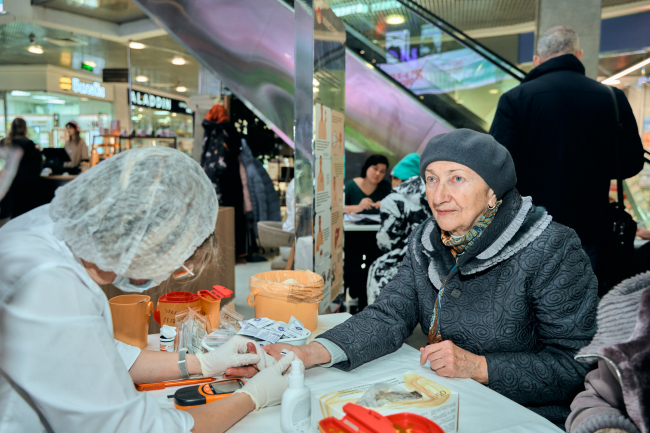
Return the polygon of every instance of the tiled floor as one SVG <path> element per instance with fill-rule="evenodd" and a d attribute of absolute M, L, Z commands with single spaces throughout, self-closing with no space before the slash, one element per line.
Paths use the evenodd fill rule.
<path fill-rule="evenodd" d="M 271 270 L 271 261 L 263 262 L 241 264 L 237 264 L 235 267 L 235 303 L 236 311 L 241 314 L 247 319 L 254 318 L 254 307 L 249 306 L 247 303 L 247 298 L 250 293 L 249 289 L 250 277 L 258 273 L 269 271 Z"/>

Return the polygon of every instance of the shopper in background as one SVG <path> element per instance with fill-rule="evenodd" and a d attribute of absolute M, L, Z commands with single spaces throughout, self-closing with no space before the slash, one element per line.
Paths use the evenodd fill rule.
<path fill-rule="evenodd" d="M 40 179 L 40 174 L 42 162 L 42 156 L 34 142 L 27 137 L 27 126 L 25 120 L 21 118 L 15 118 L 12 122 L 9 132 L 6 138 L 0 141 L 0 146 L 17 147 L 21 149 L 23 154 L 21 159 L 14 179 L 5 196 L 0 202 L 0 227 L 6 223 L 9 219 L 14 218 L 32 209 L 36 204 L 38 200 L 38 183 Z"/>
<path fill-rule="evenodd" d="M 650 278 L 650 271 L 624 281 L 604 296 L 598 307 L 598 330 L 590 345 L 582 348 L 576 357 L 579 361 L 592 364 L 597 363 L 597 367 L 586 375 L 585 390 L 576 396 L 571 406 L 572 411 L 566 422 L 566 431 L 570 433 L 629 433 L 650 432 L 650 379 L 648 373 L 650 366 Z"/>
<path fill-rule="evenodd" d="M 65 149 L 70 159 L 70 161 L 64 163 L 64 167 L 70 167 L 68 168 L 78 169 L 80 163 L 84 160 L 89 160 L 89 155 L 88 148 L 84 140 L 81 138 L 79 125 L 75 121 L 71 121 L 66 124 L 66 129 L 70 138 L 65 142 Z"/>
<path fill-rule="evenodd" d="M 536 204 L 545 207 L 554 220 L 575 230 L 595 270 L 599 247 L 606 238 L 610 180 L 616 177 L 616 153 L 620 162 L 620 176 L 625 179 L 635 175 L 643 168 L 643 149 L 633 112 L 623 92 L 614 88 L 623 128 L 618 134 L 618 149 L 613 148 L 617 131 L 614 104 L 610 93 L 605 86 L 585 76 L 585 69 L 580 60 L 582 54 L 576 33 L 565 25 L 548 29 L 539 39 L 534 63 L 536 67 L 529 73 L 520 85 L 501 96 L 490 133 L 509 150 L 517 168 L 518 188 L 522 195 L 532 196 Z"/>
<path fill-rule="evenodd" d="M 217 103 L 210 109 L 202 123 L 204 130 L 203 146 L 200 163 L 215 189 L 220 205 L 234 208 L 235 214 L 235 251 L 238 261 L 245 261 L 249 251 L 248 220 L 246 216 L 244 193 L 240 169 L 241 136 L 230 120 L 229 113 L 229 97 L 225 97 L 222 103 Z M 249 177 L 246 182 L 252 182 Z"/>
<path fill-rule="evenodd" d="M 419 168 L 419 155 L 416 153 L 407 154 L 398 164 L 397 163 L 391 172 L 391 185 L 393 189 L 395 188 L 403 182 L 415 176 L 418 176 Z"/>
<path fill-rule="evenodd" d="M 391 189 L 390 183 L 384 179 L 386 172 L 388 171 L 389 165 L 387 158 L 382 155 L 371 155 L 364 164 L 361 171 L 361 176 L 350 180 L 346 181 L 344 185 L 345 191 L 345 213 L 375 214 L 379 213 L 379 209 L 382 199 L 390 193 Z"/>
<path fill-rule="evenodd" d="M 369 269 L 367 285 L 367 297 L 369 305 L 373 303 L 384 286 L 397 274 L 399 267 L 407 252 L 407 241 L 410 234 L 424 221 L 432 215 L 427 202 L 425 185 L 419 174 L 419 155 L 414 153 L 406 156 L 396 165 L 391 173 L 394 187 L 391 193 L 381 201 L 380 212 L 381 226 L 376 236 L 378 247 L 384 254 L 372 263 Z M 396 179 L 400 182 L 395 187 Z"/>

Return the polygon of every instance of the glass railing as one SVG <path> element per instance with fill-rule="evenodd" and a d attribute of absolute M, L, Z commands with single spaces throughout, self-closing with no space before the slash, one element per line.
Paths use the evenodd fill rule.
<path fill-rule="evenodd" d="M 328 0 L 334 11 L 348 26 L 347 46 L 412 93 L 435 112 L 442 116 L 454 126 L 488 130 L 494 116 L 499 98 L 505 92 L 519 84 L 526 74 L 522 71 L 446 22 L 410 0 Z"/>

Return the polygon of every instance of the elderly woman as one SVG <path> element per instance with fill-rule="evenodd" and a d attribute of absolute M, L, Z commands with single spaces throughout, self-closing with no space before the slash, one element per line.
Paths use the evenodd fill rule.
<path fill-rule="evenodd" d="M 277 344 L 264 348 L 275 357 L 282 348 L 291 348 L 308 365 L 323 364 L 347 371 L 398 349 L 419 323 L 428 337 L 428 345 L 421 349 L 421 364 L 427 363 L 439 376 L 474 379 L 556 423 L 563 423 L 569 413 L 569 402 L 581 387 L 589 367 L 572 359 L 578 349 L 588 344 L 595 332 L 597 281 L 574 230 L 553 222 L 544 209 L 534 206 L 530 197 L 521 197 L 515 188 L 515 168 L 509 152 L 489 135 L 462 129 L 433 137 L 421 156 L 420 173 L 426 184 L 426 196 L 433 215 L 412 233 L 405 258 L 395 278 L 384 287 L 375 303 L 306 346 L 292 347 Z"/>

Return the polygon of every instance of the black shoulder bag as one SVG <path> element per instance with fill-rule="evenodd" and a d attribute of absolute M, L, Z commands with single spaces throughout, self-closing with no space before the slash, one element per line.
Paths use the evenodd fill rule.
<path fill-rule="evenodd" d="M 619 135 L 623 128 L 620 119 L 618 102 L 614 91 L 610 86 L 606 86 L 612 97 L 614 105 L 616 124 L 616 128 L 614 140 L 614 151 L 616 163 L 617 197 L 617 201 L 609 204 L 608 209 L 608 228 L 605 241 L 599 253 L 596 275 L 599 281 L 599 296 L 606 294 L 611 288 L 625 279 L 631 277 L 634 272 L 634 242 L 637 226 L 631 215 L 625 211 L 623 181 L 620 174 L 620 166 L 618 144 L 619 146 Z"/>

